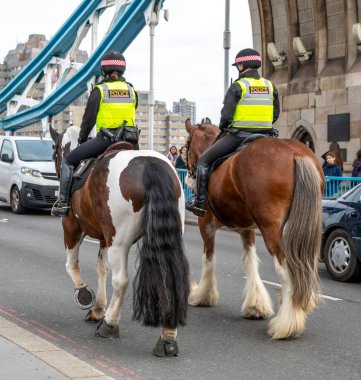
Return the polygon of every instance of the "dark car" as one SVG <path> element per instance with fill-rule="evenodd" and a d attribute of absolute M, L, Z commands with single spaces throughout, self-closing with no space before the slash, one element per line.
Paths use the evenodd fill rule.
<path fill-rule="evenodd" d="M 333 279 L 344 282 L 356 280 L 361 277 L 361 183 L 337 199 L 322 200 L 323 216 L 323 233 L 322 240 L 321 261 L 325 262 L 327 270 Z"/>

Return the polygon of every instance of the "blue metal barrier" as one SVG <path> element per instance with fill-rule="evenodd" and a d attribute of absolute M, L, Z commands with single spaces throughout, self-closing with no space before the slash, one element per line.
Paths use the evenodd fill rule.
<path fill-rule="evenodd" d="M 345 177 L 325 176 L 325 186 L 323 198 L 336 198 L 340 196 L 348 191 L 352 188 L 361 183 L 361 177 Z M 187 187 L 186 182 L 187 169 L 176 169 L 181 182 L 185 197 L 186 201 L 192 201 L 194 194 L 193 189 Z"/>
<path fill-rule="evenodd" d="M 357 185 L 361 182 L 361 177 L 344 177 L 326 176 L 325 181 L 324 198 L 337 198 Z"/>
<path fill-rule="evenodd" d="M 186 201 L 192 201 L 193 199 L 193 191 L 192 189 L 187 187 L 186 180 L 187 170 L 185 169 L 176 169 L 181 182 L 185 198 Z"/>

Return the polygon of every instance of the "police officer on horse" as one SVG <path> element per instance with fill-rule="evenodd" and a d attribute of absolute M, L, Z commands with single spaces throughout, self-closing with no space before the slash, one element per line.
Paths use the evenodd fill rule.
<path fill-rule="evenodd" d="M 209 168 L 217 159 L 234 151 L 241 143 L 245 138 L 255 133 L 270 134 L 273 132 L 272 124 L 278 119 L 280 109 L 277 89 L 270 81 L 260 76 L 257 70 L 261 65 L 261 58 L 259 53 L 253 49 L 248 48 L 240 51 L 236 56 L 234 65 L 238 69 L 239 77 L 229 88 L 224 99 L 224 105 L 221 111 L 221 118 L 219 127 L 221 131 L 221 137 L 199 157 L 196 176 L 196 194 L 194 203 L 186 203 L 186 209 L 201 217 L 205 214 L 206 197 L 209 173 Z"/>
<path fill-rule="evenodd" d="M 101 63 L 101 69 L 104 79 L 100 82 L 96 84 L 90 94 L 81 125 L 77 148 L 73 150 L 63 158 L 61 168 L 59 198 L 52 208 L 52 215 L 62 217 L 67 216 L 70 208 L 69 199 L 73 173 L 75 169 L 79 164 L 81 160 L 96 157 L 101 154 L 115 141 L 113 137 L 119 136 L 119 140 L 128 140 L 124 137 L 124 126 L 130 135 L 134 137 L 131 142 L 137 147 L 138 132 L 135 123 L 135 112 L 138 102 L 137 94 L 132 85 L 126 81 L 123 75 L 126 68 L 126 62 L 124 56 L 118 52 L 108 52 L 103 57 Z M 87 141 L 89 135 L 95 124 L 96 126 L 97 134 L 95 138 Z"/>

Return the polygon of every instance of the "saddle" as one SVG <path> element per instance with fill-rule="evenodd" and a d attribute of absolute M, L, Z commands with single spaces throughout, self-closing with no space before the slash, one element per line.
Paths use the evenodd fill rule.
<path fill-rule="evenodd" d="M 73 177 L 71 189 L 71 193 L 83 187 L 88 177 L 92 171 L 95 165 L 100 159 L 123 150 L 130 150 L 135 149 L 131 143 L 123 141 L 120 141 L 110 145 L 103 154 L 95 158 L 91 158 L 82 160 L 74 172 Z"/>
<path fill-rule="evenodd" d="M 234 155 L 245 148 L 247 145 L 259 139 L 271 136 L 263 134 L 257 133 L 259 134 L 253 134 L 245 138 L 237 148 L 232 152 L 228 154 L 217 159 L 211 166 L 209 170 L 209 178 L 211 174 L 211 173 L 230 157 Z"/>

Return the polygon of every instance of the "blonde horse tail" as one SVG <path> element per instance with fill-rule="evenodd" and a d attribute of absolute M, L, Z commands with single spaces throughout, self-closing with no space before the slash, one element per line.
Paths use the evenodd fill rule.
<path fill-rule="evenodd" d="M 310 311 L 319 304 L 320 298 L 320 290 L 317 266 L 320 252 L 321 240 L 322 218 L 322 178 L 311 158 L 299 156 L 295 158 L 295 189 L 292 204 L 286 224 L 283 231 L 283 251 L 286 257 L 287 264 L 293 285 L 292 303 L 296 307 L 301 307 L 306 312 Z"/>

